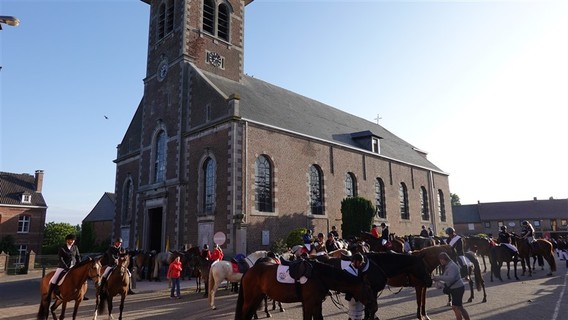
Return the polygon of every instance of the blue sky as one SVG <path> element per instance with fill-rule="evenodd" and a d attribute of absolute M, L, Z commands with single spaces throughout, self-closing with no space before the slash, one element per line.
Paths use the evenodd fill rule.
<path fill-rule="evenodd" d="M 429 159 L 450 175 L 450 191 L 459 195 L 463 203 L 509 201 L 568 197 L 567 143 L 568 69 L 568 1 L 278 1 L 256 0 L 246 8 L 245 45 L 245 73 L 372 121 L 379 115 L 381 125 L 417 147 L 428 152 Z M 47 220 L 79 224 L 105 192 L 114 192 L 116 150 L 142 97 L 146 65 L 149 5 L 137 0 L 107 1 L 3 0 L 0 4 L 0 15 L 15 15 L 22 21 L 19 27 L 4 26 L 0 36 L 0 171 L 33 173 L 37 168 L 45 171 L 44 194 L 49 206 Z"/>

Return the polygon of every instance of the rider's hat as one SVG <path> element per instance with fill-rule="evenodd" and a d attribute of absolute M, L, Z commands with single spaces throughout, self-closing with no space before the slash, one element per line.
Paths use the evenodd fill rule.
<path fill-rule="evenodd" d="M 446 234 L 451 235 L 449 234 L 454 234 L 455 232 L 454 228 L 450 227 L 449 227 L 445 229 L 446 233 Z"/>

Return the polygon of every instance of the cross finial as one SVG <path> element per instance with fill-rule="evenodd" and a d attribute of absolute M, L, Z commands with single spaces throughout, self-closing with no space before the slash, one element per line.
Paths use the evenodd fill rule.
<path fill-rule="evenodd" d="M 376 120 L 377 126 L 379 123 L 380 119 L 382 119 L 378 113 L 376 118 L 373 119 Z"/>

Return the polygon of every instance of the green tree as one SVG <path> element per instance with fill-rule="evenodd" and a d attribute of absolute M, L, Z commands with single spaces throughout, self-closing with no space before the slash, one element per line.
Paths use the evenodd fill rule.
<path fill-rule="evenodd" d="M 42 245 L 42 254 L 56 254 L 59 247 L 65 243 L 65 237 L 69 234 L 76 234 L 81 229 L 77 226 L 73 226 L 68 223 L 62 223 L 50 222 L 45 225 L 44 234 L 44 239 Z"/>
<path fill-rule="evenodd" d="M 15 241 L 13 236 L 11 235 L 7 235 L 3 237 L 2 237 L 0 241 L 0 252 L 8 253 L 8 254 L 12 256 L 17 254 L 17 249 L 15 245 Z"/>
<path fill-rule="evenodd" d="M 461 205 L 460 198 L 457 194 L 450 193 L 451 197 L 451 205 L 454 206 L 459 206 Z"/>
<path fill-rule="evenodd" d="M 341 202 L 342 224 L 342 232 L 343 238 L 348 238 L 359 235 L 361 231 L 367 231 L 371 229 L 372 222 L 375 212 L 375 208 L 371 201 L 361 197 L 350 197 L 345 199 Z"/>
<path fill-rule="evenodd" d="M 96 245 L 95 240 L 95 234 L 93 224 L 93 222 L 83 222 L 82 224 L 80 240 L 78 243 L 79 249 L 81 253 L 86 252 L 94 252 L 93 248 L 94 249 Z"/>
<path fill-rule="evenodd" d="M 307 232 L 307 228 L 299 228 L 292 230 L 288 235 L 287 239 L 286 240 L 286 245 L 290 248 L 291 248 L 296 245 L 302 245 L 303 243 L 303 238 L 302 240 L 303 235 Z"/>

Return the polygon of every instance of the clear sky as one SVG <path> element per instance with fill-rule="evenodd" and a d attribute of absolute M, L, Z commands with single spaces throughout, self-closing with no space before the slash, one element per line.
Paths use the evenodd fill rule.
<path fill-rule="evenodd" d="M 245 45 L 245 73 L 372 121 L 379 116 L 381 125 L 418 148 L 427 151 L 430 160 L 450 175 L 450 191 L 459 195 L 463 203 L 510 201 L 568 197 L 568 120 L 568 1 L 282 1 L 256 0 L 246 8 Z M 37 168 L 45 171 L 43 194 L 49 206 L 47 221 L 80 223 L 106 192 L 114 192 L 116 147 L 120 142 L 142 97 L 146 65 L 149 5 L 137 0 L 40 0 L 1 0 L 0 15 L 15 15 L 22 21 L 19 27 L 3 26 L 0 36 L 0 171 L 33 174 Z"/>

